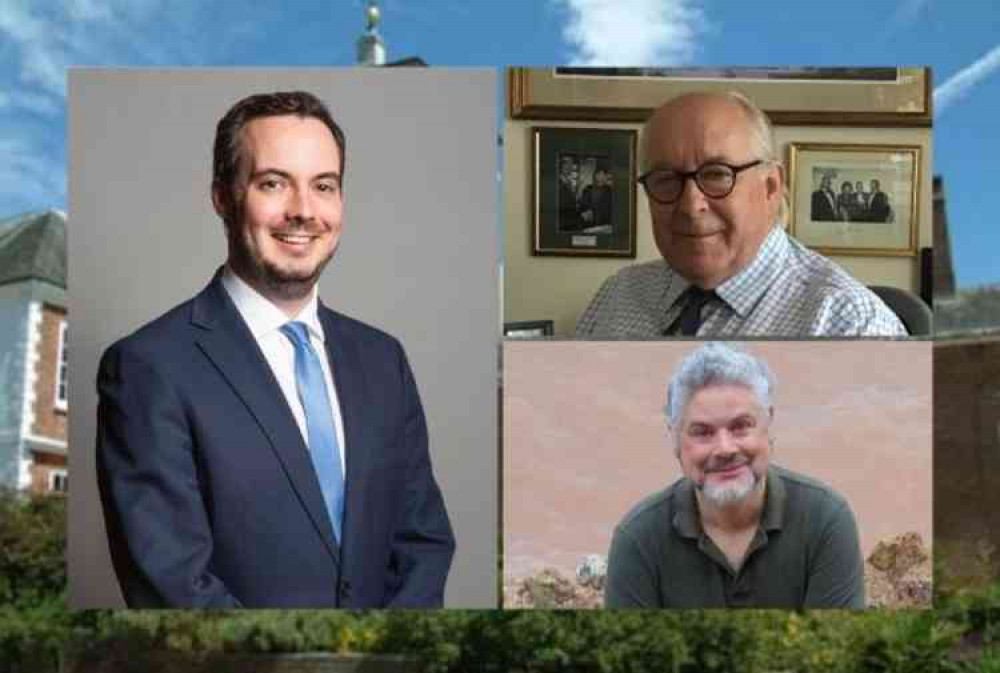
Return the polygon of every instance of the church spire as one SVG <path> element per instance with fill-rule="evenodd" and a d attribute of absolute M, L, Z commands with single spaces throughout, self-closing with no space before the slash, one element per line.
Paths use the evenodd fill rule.
<path fill-rule="evenodd" d="M 382 16 L 376 0 L 368 0 L 366 11 L 366 27 L 365 32 L 357 41 L 357 64 L 380 66 L 386 63 L 386 50 L 384 42 L 378 31 L 378 24 Z"/>

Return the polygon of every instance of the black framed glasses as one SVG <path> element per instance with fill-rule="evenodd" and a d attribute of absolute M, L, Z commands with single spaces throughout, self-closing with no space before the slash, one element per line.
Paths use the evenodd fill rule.
<path fill-rule="evenodd" d="M 680 199 L 688 179 L 692 179 L 706 197 L 718 199 L 728 196 L 733 190 L 739 173 L 746 170 L 765 163 L 765 160 L 759 159 L 740 165 L 732 165 L 720 162 L 711 162 L 704 164 L 693 171 L 677 171 L 659 168 L 650 170 L 637 178 L 643 186 L 649 198 L 661 204 L 673 204 Z"/>

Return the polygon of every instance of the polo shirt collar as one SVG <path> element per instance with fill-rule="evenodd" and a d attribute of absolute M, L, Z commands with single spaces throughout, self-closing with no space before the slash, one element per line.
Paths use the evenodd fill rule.
<path fill-rule="evenodd" d="M 781 530 L 785 519 L 787 500 L 787 490 L 779 472 L 774 466 L 770 466 L 767 473 L 765 500 L 764 510 L 762 514 L 760 527 L 766 531 Z"/>
<path fill-rule="evenodd" d="M 681 536 L 694 539 L 699 538 L 703 531 L 698 512 L 694 483 L 689 477 L 684 477 L 678 485 L 675 495 L 675 502 L 673 522 L 675 528 Z"/>

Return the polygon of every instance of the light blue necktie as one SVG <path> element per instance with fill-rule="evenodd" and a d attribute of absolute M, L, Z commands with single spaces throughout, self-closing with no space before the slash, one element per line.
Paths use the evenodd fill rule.
<path fill-rule="evenodd" d="M 309 449 L 337 541 L 340 542 L 344 500 L 344 481 L 340 458 L 340 450 L 329 398 L 320 361 L 310 342 L 307 327 L 303 322 L 294 321 L 284 324 L 280 329 L 295 347 L 295 364 L 297 391 L 305 413 Z"/>

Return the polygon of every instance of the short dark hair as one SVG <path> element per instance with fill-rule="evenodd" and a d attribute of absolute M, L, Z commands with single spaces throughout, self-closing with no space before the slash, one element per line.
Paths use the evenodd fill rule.
<path fill-rule="evenodd" d="M 242 131 L 249 122 L 257 118 L 288 115 L 319 119 L 331 132 L 340 150 L 340 174 L 343 181 L 346 158 L 345 135 L 322 101 L 312 94 L 303 91 L 251 95 L 242 99 L 233 105 L 217 124 L 213 156 L 213 186 L 229 196 L 238 172 L 243 151 Z"/>

